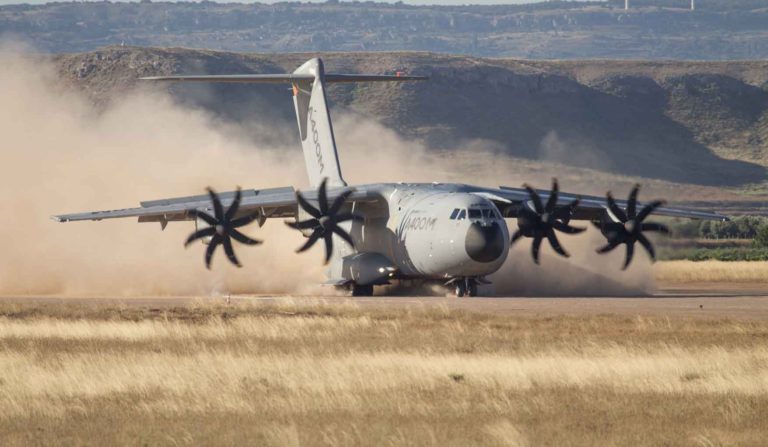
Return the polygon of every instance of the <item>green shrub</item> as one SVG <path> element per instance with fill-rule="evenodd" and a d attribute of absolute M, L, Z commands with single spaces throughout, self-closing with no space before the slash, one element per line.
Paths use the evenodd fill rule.
<path fill-rule="evenodd" d="M 768 248 L 768 224 L 763 224 L 758 230 L 756 235 L 753 241 L 755 246 L 759 247 Z"/>

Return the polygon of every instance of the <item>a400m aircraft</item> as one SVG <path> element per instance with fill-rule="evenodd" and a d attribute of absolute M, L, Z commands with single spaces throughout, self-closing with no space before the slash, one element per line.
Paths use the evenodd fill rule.
<path fill-rule="evenodd" d="M 463 184 L 443 183 L 420 184 L 386 183 L 349 186 L 342 177 L 325 92 L 326 84 L 342 82 L 419 81 L 425 77 L 394 75 L 325 74 L 322 60 L 315 58 L 304 63 L 291 74 L 269 74 L 174 76 L 143 78 L 156 81 L 261 83 L 287 83 L 292 85 L 293 99 L 309 181 L 315 191 L 300 193 L 292 187 L 239 190 L 217 194 L 209 188 L 208 194 L 141 202 L 137 208 L 52 216 L 58 222 L 137 217 L 139 222 L 159 222 L 163 228 L 171 221 L 195 221 L 196 229 L 185 243 L 201 240 L 206 243 L 205 264 L 209 269 L 215 249 L 221 245 L 229 261 L 240 267 L 231 239 L 247 245 L 261 244 L 236 229 L 255 221 L 261 226 L 268 218 L 292 218 L 285 224 L 302 232 L 309 240 L 296 251 L 303 252 L 320 240 L 324 242 L 328 284 L 347 289 L 355 296 L 372 296 L 374 286 L 401 280 L 439 281 L 454 289 L 457 296 L 476 296 L 479 283 L 487 283 L 486 277 L 499 269 L 506 260 L 510 245 L 522 238 L 532 238 L 533 261 L 538 263 L 541 244 L 545 238 L 558 255 L 569 256 L 558 241 L 557 232 L 576 234 L 586 229 L 569 225 L 574 220 L 589 221 L 599 227 L 607 242 L 597 252 L 606 253 L 621 245 L 626 246 L 625 270 L 633 259 L 635 244 L 639 243 L 653 259 L 654 250 L 644 232 L 668 233 L 667 226 L 645 221 L 650 214 L 699 219 L 726 220 L 725 216 L 715 213 L 665 207 L 662 201 L 638 204 L 638 186 L 633 189 L 627 201 L 615 200 L 609 192 L 606 198 L 560 193 L 555 179 L 551 191 L 534 190 L 531 186 L 488 188 Z M 517 218 L 518 228 L 511 237 L 504 218 Z"/>

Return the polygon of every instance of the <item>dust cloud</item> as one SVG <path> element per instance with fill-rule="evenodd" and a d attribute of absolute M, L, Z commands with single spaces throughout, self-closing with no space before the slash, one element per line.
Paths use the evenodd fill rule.
<path fill-rule="evenodd" d="M 138 224 L 132 219 L 60 224 L 48 219 L 51 214 L 137 206 L 140 200 L 204 193 L 205 185 L 224 192 L 240 185 L 245 188 L 264 188 L 293 185 L 306 188 L 307 181 L 298 141 L 262 144 L 251 137 L 268 132 L 221 121 L 203 111 L 183 108 L 160 90 L 138 89 L 98 111 L 77 92 L 62 86 L 49 62 L 5 45 L 0 49 L 2 104 L 0 108 L 3 136 L 0 158 L 0 206 L 5 213 L 0 233 L 3 248 L 0 257 L 0 295 L 38 294 L 91 296 L 176 295 L 212 295 L 243 292 L 266 293 L 318 293 L 323 279 L 322 250 L 317 247 L 308 254 L 298 255 L 293 252 L 304 241 L 300 234 L 271 219 L 262 229 L 253 224 L 244 232 L 265 242 L 260 247 L 235 247 L 245 268 L 231 267 L 221 252 L 215 254 L 212 271 L 205 270 L 201 243 L 184 250 L 183 241 L 195 228 L 192 222 L 171 222 L 163 232 L 158 224 Z M 481 142 L 450 155 L 426 150 L 421 144 L 402 140 L 396 133 L 362 117 L 333 113 L 342 167 L 349 183 L 384 181 L 461 181 L 491 185 L 517 185 L 524 179 L 506 176 L 504 166 L 514 162 Z M 508 264 L 494 276 L 496 294 L 633 294 L 651 284 L 650 269 L 636 261 L 629 274 L 619 272 L 620 259 L 596 256 L 593 248 L 603 243 L 595 233 L 585 237 L 564 237 L 563 241 L 575 256 L 566 262 L 544 252 L 541 268 L 533 265 L 526 250 L 531 241 L 522 241 L 512 250 Z M 538 179 L 541 186 L 550 183 L 548 178 Z"/>

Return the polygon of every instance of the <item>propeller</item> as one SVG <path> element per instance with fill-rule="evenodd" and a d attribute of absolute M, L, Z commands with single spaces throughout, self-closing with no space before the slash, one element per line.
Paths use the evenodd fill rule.
<path fill-rule="evenodd" d="M 659 223 L 645 222 L 646 218 L 666 202 L 654 200 L 637 213 L 637 198 L 640 186 L 636 184 L 631 191 L 627 203 L 626 211 L 617 205 L 611 193 L 607 192 L 607 201 L 610 214 L 606 213 L 600 223 L 593 223 L 600 228 L 608 243 L 596 251 L 600 253 L 606 253 L 611 251 L 621 244 L 626 244 L 626 255 L 622 270 L 626 270 L 632 261 L 634 254 L 634 245 L 638 241 L 647 252 L 652 260 L 655 261 L 655 251 L 651 243 L 643 232 L 655 232 L 666 234 L 670 232 L 667 226 Z"/>
<path fill-rule="evenodd" d="M 511 238 L 512 245 L 523 236 L 533 238 L 532 255 L 535 263 L 539 265 L 539 252 L 542 241 L 545 237 L 554 250 L 562 256 L 567 257 L 571 256 L 562 247 L 556 235 L 555 230 L 568 234 L 575 234 L 583 232 L 585 228 L 570 227 L 569 222 L 580 200 L 575 198 L 570 204 L 557 207 L 559 188 L 557 180 L 553 179 L 552 189 L 549 194 L 548 201 L 544 205 L 539 195 L 530 185 L 523 185 L 530 197 L 533 209 L 528 206 L 523 206 L 518 213 L 518 229 Z"/>
<path fill-rule="evenodd" d="M 341 193 L 330 205 L 327 196 L 327 178 L 322 181 L 318 191 L 318 201 L 319 209 L 315 207 L 304 198 L 297 190 L 296 195 L 299 206 L 312 217 L 308 219 L 294 222 L 286 221 L 286 225 L 297 230 L 312 230 L 308 240 L 298 249 L 297 253 L 304 252 L 313 246 L 321 237 L 325 243 L 325 264 L 329 263 L 333 250 L 333 233 L 354 247 L 354 242 L 348 232 L 338 225 L 349 220 L 362 221 L 363 217 L 356 214 L 347 212 L 341 213 L 339 212 L 352 191 L 348 190 Z"/>
<path fill-rule="evenodd" d="M 210 270 L 211 259 L 217 247 L 222 244 L 226 255 L 230 262 L 238 267 L 242 267 L 234 252 L 231 240 L 232 239 L 247 245 L 259 245 L 261 241 L 253 239 L 239 232 L 237 228 L 250 224 L 259 217 L 258 212 L 235 218 L 241 202 L 241 190 L 238 186 L 234 199 L 225 213 L 218 195 L 210 186 L 207 190 L 213 205 L 214 212 L 213 216 L 205 212 L 197 210 L 190 211 L 190 215 L 205 221 L 209 226 L 196 231 L 189 236 L 185 243 L 185 248 L 196 240 L 210 236 L 211 238 L 205 254 L 205 265 Z"/>

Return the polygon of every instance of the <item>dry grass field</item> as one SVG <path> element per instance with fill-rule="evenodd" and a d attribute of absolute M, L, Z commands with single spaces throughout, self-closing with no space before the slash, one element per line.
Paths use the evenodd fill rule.
<path fill-rule="evenodd" d="M 678 261 L 667 261 L 659 262 L 654 265 L 654 276 L 658 282 L 670 284 L 691 283 L 742 283 L 763 284 L 768 283 L 768 262 L 738 261 L 718 261 L 714 260 L 702 261 L 695 261 L 680 260 Z"/>
<path fill-rule="evenodd" d="M 363 308 L 355 304 L 286 300 L 276 304 L 240 303 L 227 306 L 204 303 L 181 307 L 158 307 L 75 304 L 0 303 L 0 437 L 3 445 L 57 444 L 72 445 L 458 445 L 764 445 L 768 435 L 768 322 L 608 315 L 546 317 L 479 314 L 439 307 Z"/>

